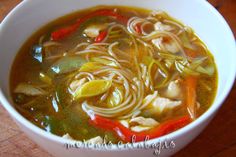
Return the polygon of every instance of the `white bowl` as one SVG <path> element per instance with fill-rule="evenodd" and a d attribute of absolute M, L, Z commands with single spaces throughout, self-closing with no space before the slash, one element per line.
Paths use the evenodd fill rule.
<path fill-rule="evenodd" d="M 153 156 L 154 149 L 141 149 L 133 148 L 127 149 L 114 146 L 108 150 L 97 150 L 84 148 L 78 149 L 66 149 L 64 146 L 65 143 L 72 143 L 72 141 L 66 140 L 41 130 L 23 117 L 13 108 L 9 92 L 9 72 L 15 56 L 21 46 L 31 34 L 41 27 L 54 19 L 77 10 L 103 4 L 110 5 L 125 5 L 141 7 L 149 9 L 160 9 L 166 11 L 171 15 L 180 20 L 184 23 L 192 27 L 200 37 L 206 44 L 213 54 L 218 68 L 219 76 L 217 95 L 213 104 L 208 111 L 195 121 L 189 125 L 177 131 L 157 139 L 150 140 L 146 144 L 157 143 L 166 139 L 175 142 L 175 148 L 162 150 L 160 156 L 169 156 L 175 153 L 185 146 L 197 136 L 206 126 L 214 116 L 228 94 L 229 93 L 235 79 L 236 69 L 236 49 L 233 35 L 229 27 L 221 15 L 207 2 L 203 0 L 147 0 L 123 0 L 73 0 L 24 0 L 21 4 L 16 7 L 5 19 L 2 23 L 0 29 L 0 56 L 1 60 L 0 65 L 0 78 L 1 82 L 0 99 L 2 104 L 23 131 L 34 141 L 39 145 L 52 154 L 58 157 L 67 156 L 88 156 L 117 157 L 122 156 L 126 157 L 133 156 Z"/>

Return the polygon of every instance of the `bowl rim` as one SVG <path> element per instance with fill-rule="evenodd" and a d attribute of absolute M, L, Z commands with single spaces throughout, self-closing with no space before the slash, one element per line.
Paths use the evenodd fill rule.
<path fill-rule="evenodd" d="M 214 102 L 212 105 L 206 112 L 193 122 L 182 128 L 169 134 L 147 141 L 146 143 L 149 144 L 155 143 L 160 141 L 164 141 L 168 139 L 174 139 L 179 136 L 186 133 L 191 130 L 192 130 L 200 124 L 202 123 L 211 117 L 221 106 L 233 87 L 236 76 L 236 63 L 235 61 L 234 66 L 232 72 L 228 77 L 228 81 L 225 85 L 224 91 L 222 93 Z M 25 118 L 19 113 L 16 110 L 7 99 L 3 92 L 1 88 L 0 89 L 0 101 L 3 106 L 8 112 L 11 116 L 13 118 L 19 123 L 35 134 L 39 135 L 39 136 L 62 145 L 67 144 L 73 144 L 78 141 L 73 140 L 65 139 L 59 136 L 52 134 L 41 129 L 35 125 L 33 124 Z M 236 52 L 236 48 L 234 36 L 232 31 L 226 21 L 220 13 L 208 2 L 204 0 L 200 1 L 198 1 L 198 3 L 202 3 L 209 11 L 213 13 L 222 24 L 222 26 L 226 29 L 225 31 L 230 34 L 231 34 L 230 40 L 234 43 L 234 51 Z M 8 20 L 14 14 L 22 7 L 26 4 L 32 1 L 30 0 L 24 0 L 15 7 L 4 19 L 0 25 L 0 28 L 2 28 L 4 25 Z M 119 149 L 117 149 L 117 147 L 112 146 L 111 149 L 105 151 L 120 150 L 125 150 L 125 148 Z M 138 142 L 133 144 L 136 146 L 141 143 L 145 142 Z M 104 150 L 102 149 L 95 149 L 98 150 Z M 0 30 L 0 36 L 1 34 L 1 29 Z M 94 149 L 92 148 L 87 148 L 89 149 Z M 235 55 L 234 53 L 235 57 L 236 59 L 236 54 Z"/>

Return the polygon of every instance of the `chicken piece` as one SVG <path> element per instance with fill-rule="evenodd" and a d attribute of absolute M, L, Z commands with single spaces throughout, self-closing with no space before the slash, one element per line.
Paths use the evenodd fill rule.
<path fill-rule="evenodd" d="M 131 127 L 131 130 L 135 132 L 140 132 L 148 130 L 150 130 L 152 127 L 138 126 L 133 126 L 135 127 Z"/>
<path fill-rule="evenodd" d="M 127 128 L 129 128 L 129 124 L 128 120 L 120 120 L 120 123 Z"/>
<path fill-rule="evenodd" d="M 155 30 L 160 31 L 170 31 L 174 30 L 174 28 L 168 25 L 164 24 L 161 22 L 156 22 L 154 25 Z"/>
<path fill-rule="evenodd" d="M 163 44 L 165 48 L 168 52 L 174 53 L 174 54 L 179 52 L 180 50 L 178 46 L 177 46 L 175 42 L 171 41 L 169 42 L 164 42 Z"/>
<path fill-rule="evenodd" d="M 164 42 L 163 38 L 156 38 L 158 39 L 153 39 L 152 42 L 157 48 L 161 50 L 170 52 L 176 54 L 174 53 L 178 53 L 180 50 L 176 43 L 175 42 L 171 40 L 172 41 L 166 41 Z"/>
<path fill-rule="evenodd" d="M 62 138 L 72 140 L 74 140 L 68 133 L 64 135 L 63 134 Z"/>
<path fill-rule="evenodd" d="M 181 88 L 178 80 L 174 80 L 176 81 L 171 81 L 168 86 L 165 92 L 165 96 L 172 99 L 180 99 L 181 97 Z"/>
<path fill-rule="evenodd" d="M 160 124 L 155 120 L 151 118 L 137 117 L 134 118 L 133 117 L 130 121 L 131 124 L 138 124 L 145 127 L 154 127 Z"/>
<path fill-rule="evenodd" d="M 152 103 L 154 99 L 156 99 L 158 95 L 158 91 L 154 91 L 154 93 L 152 94 L 147 95 L 144 99 L 143 102 L 144 106 L 146 106 L 151 103 Z"/>
<path fill-rule="evenodd" d="M 107 24 L 98 24 L 96 25 L 92 25 L 87 27 L 84 31 L 85 34 L 89 37 L 94 38 L 98 36 L 100 32 L 107 28 Z"/>
<path fill-rule="evenodd" d="M 75 80 L 71 82 L 70 87 L 70 88 L 73 93 L 77 91 L 76 90 L 80 88 L 86 81 L 86 78 L 83 78 L 79 80 Z"/>
<path fill-rule="evenodd" d="M 154 112 L 158 114 L 162 114 L 164 111 L 169 110 L 170 110 L 179 106 L 182 104 L 182 101 L 173 101 L 167 98 L 159 97 L 157 98 L 153 101 L 151 105 L 152 105 L 153 111 Z"/>
<path fill-rule="evenodd" d="M 99 136 L 92 138 L 86 141 L 87 143 L 96 144 L 102 144 L 103 143 L 103 139 Z"/>

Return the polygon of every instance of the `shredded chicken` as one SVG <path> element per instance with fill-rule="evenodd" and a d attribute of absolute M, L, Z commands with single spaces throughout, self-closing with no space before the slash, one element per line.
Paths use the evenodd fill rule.
<path fill-rule="evenodd" d="M 74 92 L 79 88 L 86 82 L 86 78 L 81 78 L 83 79 L 73 81 L 70 85 L 70 90 L 71 88 L 72 92 Z"/>
<path fill-rule="evenodd" d="M 128 120 L 120 120 L 120 123 L 127 128 L 129 128 L 129 124 Z"/>
<path fill-rule="evenodd" d="M 165 93 L 165 96 L 172 99 L 179 99 L 181 96 L 181 88 L 179 84 L 179 81 L 177 80 L 173 81 L 171 81 L 168 86 Z"/>
<path fill-rule="evenodd" d="M 63 134 L 62 138 L 72 140 L 74 140 L 68 133 L 64 135 Z"/>
<path fill-rule="evenodd" d="M 102 144 L 103 143 L 103 139 L 99 136 L 92 138 L 86 141 L 87 143 L 96 144 Z"/>
<path fill-rule="evenodd" d="M 154 127 L 158 125 L 159 123 L 155 120 L 151 118 L 137 117 L 130 120 L 131 125 L 132 124 L 138 124 L 142 126 L 149 127 Z"/>
<path fill-rule="evenodd" d="M 131 127 L 131 130 L 135 132 L 140 132 L 148 130 L 149 130 L 153 127 L 139 126 L 133 126 L 135 127 Z"/>
<path fill-rule="evenodd" d="M 162 31 L 170 31 L 174 30 L 174 28 L 168 25 L 163 24 L 162 22 L 158 22 L 154 24 L 154 26 L 155 30 Z"/>
<path fill-rule="evenodd" d="M 181 105 L 182 103 L 182 101 L 173 101 L 169 99 L 160 97 L 156 98 L 152 103 L 152 105 L 156 113 L 160 114 L 169 109 L 172 109 Z"/>
<path fill-rule="evenodd" d="M 127 128 L 130 128 L 132 131 L 139 132 L 151 129 L 157 126 L 158 125 L 160 124 L 155 120 L 151 118 L 138 117 L 134 117 L 136 118 L 132 118 L 131 120 L 120 120 L 120 123 Z"/>

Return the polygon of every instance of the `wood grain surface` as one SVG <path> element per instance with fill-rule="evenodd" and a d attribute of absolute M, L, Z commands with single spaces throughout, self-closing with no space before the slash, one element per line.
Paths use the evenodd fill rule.
<path fill-rule="evenodd" d="M 236 84 L 235 84 L 230 94 L 224 103 L 217 115 L 205 130 L 190 144 L 185 148 L 175 155 L 173 157 L 187 157 L 191 156 L 198 157 L 236 157 L 236 96 Z M 44 151 L 22 133 L 16 125 L 10 118 L 8 114 L 0 104 L 0 157 L 51 157 L 48 153 Z M 236 0 L 209 0 L 211 4 L 215 6 L 222 14 L 228 22 L 236 36 Z M 0 22 L 6 16 L 11 9 L 21 2 L 21 0 L 0 0 Z"/>

